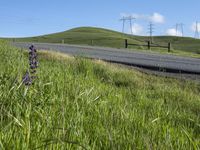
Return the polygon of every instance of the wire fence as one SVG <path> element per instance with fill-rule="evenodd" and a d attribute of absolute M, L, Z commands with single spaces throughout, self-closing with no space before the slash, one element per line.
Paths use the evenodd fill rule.
<path fill-rule="evenodd" d="M 166 45 L 162 45 L 154 43 L 150 42 L 152 41 L 147 41 L 147 43 L 145 44 L 140 45 L 142 44 L 138 44 L 128 43 L 128 41 L 129 40 L 125 39 L 125 48 L 128 48 L 128 46 L 142 46 L 146 47 L 150 50 L 152 47 L 159 48 L 164 48 L 168 49 L 168 52 L 172 51 L 171 50 L 171 43 L 170 42 Z"/>

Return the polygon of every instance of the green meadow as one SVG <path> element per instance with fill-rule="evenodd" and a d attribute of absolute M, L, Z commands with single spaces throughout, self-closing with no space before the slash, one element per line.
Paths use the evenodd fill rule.
<path fill-rule="evenodd" d="M 35 149 L 59 149 L 68 150 L 85 149 L 92 150 L 123 149 L 174 150 L 193 150 L 200 150 L 200 83 L 187 80 L 181 80 L 145 74 L 136 70 L 123 67 L 99 61 L 71 57 L 63 54 L 44 51 L 38 52 L 39 58 L 39 67 L 37 70 L 37 78 L 29 88 L 22 84 L 22 78 L 26 71 L 29 67 L 27 50 L 21 50 L 13 47 L 4 41 L 0 41 L 0 150 L 14 149 L 18 150 Z M 72 30 L 67 34 L 76 32 Z M 45 38 L 39 37 L 43 39 L 46 43 Z M 86 33 L 81 37 L 84 38 Z"/>

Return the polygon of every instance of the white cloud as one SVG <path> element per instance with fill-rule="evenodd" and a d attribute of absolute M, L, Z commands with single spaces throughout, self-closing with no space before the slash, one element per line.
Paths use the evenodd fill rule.
<path fill-rule="evenodd" d="M 182 33 L 179 31 L 177 31 L 177 33 L 175 28 L 170 28 L 172 29 L 168 29 L 166 32 L 167 35 L 172 36 L 182 36 Z"/>
<path fill-rule="evenodd" d="M 191 29 L 194 33 L 196 30 L 196 22 L 194 22 L 191 26 Z M 198 23 L 197 26 L 199 33 L 200 31 L 200 23 Z"/>
<path fill-rule="evenodd" d="M 163 24 L 165 21 L 165 17 L 162 15 L 156 12 L 151 15 L 141 14 L 135 14 L 135 13 L 130 16 L 132 16 L 137 19 L 139 19 L 149 21 L 154 23 Z"/>
<path fill-rule="evenodd" d="M 162 24 L 166 21 L 165 20 L 164 16 L 158 13 L 152 13 L 154 14 L 149 17 L 150 21 L 155 22 L 153 23 L 158 23 Z"/>
<path fill-rule="evenodd" d="M 142 35 L 143 33 L 143 27 L 140 25 L 135 23 L 132 27 L 133 34 L 136 35 Z"/>

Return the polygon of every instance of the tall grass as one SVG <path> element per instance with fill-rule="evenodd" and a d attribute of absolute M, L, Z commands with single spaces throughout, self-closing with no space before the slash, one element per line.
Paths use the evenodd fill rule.
<path fill-rule="evenodd" d="M 28 59 L 27 54 L 20 50 L 16 49 L 1 41 L 0 46 L 0 149 L 95 149 L 189 149 L 200 149 L 200 84 L 187 81 L 181 81 L 173 79 L 157 77 L 143 74 L 139 72 L 100 62 L 87 60 L 79 58 L 73 58 L 58 54 L 54 54 L 47 52 L 39 52 L 39 59 L 38 78 L 35 82 L 26 92 L 26 88 L 22 83 L 22 77 L 28 66 Z"/>

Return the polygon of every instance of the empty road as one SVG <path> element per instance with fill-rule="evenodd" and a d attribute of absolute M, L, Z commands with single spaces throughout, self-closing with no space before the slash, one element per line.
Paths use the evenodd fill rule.
<path fill-rule="evenodd" d="M 176 56 L 165 54 L 160 54 L 141 52 L 132 51 L 125 49 L 104 48 L 100 47 L 84 46 L 70 45 L 64 44 L 60 44 L 38 43 L 34 43 L 37 49 L 50 50 L 62 52 L 68 54 L 75 56 L 87 57 L 88 58 L 99 59 L 111 62 L 119 63 L 128 65 L 141 67 L 154 70 L 160 70 L 168 72 L 175 72 L 175 73 L 179 72 L 191 74 L 200 74 L 200 59 L 185 57 Z M 33 43 L 11 43 L 16 47 L 28 49 L 28 47 Z"/>

